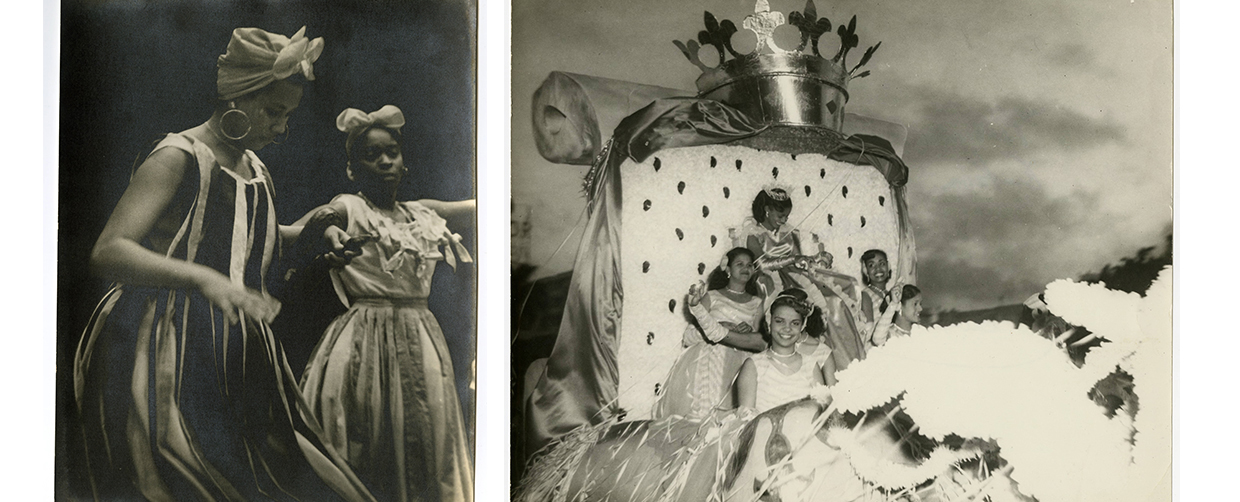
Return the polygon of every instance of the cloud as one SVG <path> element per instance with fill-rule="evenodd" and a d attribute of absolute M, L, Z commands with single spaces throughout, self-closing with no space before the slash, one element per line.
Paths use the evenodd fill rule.
<path fill-rule="evenodd" d="M 911 206 L 919 261 L 919 283 L 928 292 L 926 304 L 938 307 L 970 309 L 1020 302 L 1054 279 L 1079 276 L 1129 253 L 1142 245 L 1140 235 L 1126 235 L 1121 217 L 1101 210 L 1097 194 L 1077 190 L 1062 196 L 1053 196 L 1041 185 L 1026 179 L 992 180 L 985 189 L 963 193 L 917 194 L 917 204 Z"/>
<path fill-rule="evenodd" d="M 1088 68 L 1095 63 L 1095 58 L 1091 49 L 1082 43 L 1066 43 L 1057 45 L 1047 54 L 1047 59 L 1054 64 L 1071 68 Z"/>
<path fill-rule="evenodd" d="M 1008 94 L 991 101 L 963 95 L 953 91 L 922 85 L 908 87 L 907 98 L 914 109 L 905 159 L 919 163 L 952 162 L 979 166 L 996 159 L 1016 158 L 1030 154 L 1051 151 L 1076 151 L 1125 141 L 1126 129 L 1115 121 L 1092 117 L 1059 105 Z"/>
<path fill-rule="evenodd" d="M 1046 283 L 1025 278 L 1011 277 L 1002 268 L 978 265 L 962 260 L 931 258 L 920 261 L 918 265 L 918 282 L 925 295 L 923 301 L 929 309 L 940 309 L 955 308 L 962 310 L 1019 303 L 1044 288 Z"/>

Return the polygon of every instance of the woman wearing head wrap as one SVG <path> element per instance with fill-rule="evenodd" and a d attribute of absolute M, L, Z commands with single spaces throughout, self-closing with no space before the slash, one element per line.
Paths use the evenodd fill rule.
<path fill-rule="evenodd" d="M 303 29 L 291 38 L 253 28 L 238 28 L 218 62 L 218 107 L 207 122 L 164 138 L 136 171 L 91 253 L 92 270 L 117 282 L 97 308 L 76 354 L 74 372 L 78 424 L 79 464 L 70 471 L 83 475 L 91 497 L 106 500 L 374 500 L 338 454 L 323 446 L 318 425 L 301 419 L 301 395 L 268 324 L 281 307 L 266 291 L 267 270 L 282 245 L 300 237 L 301 228 L 280 227 L 274 214 L 270 173 L 254 153 L 287 131 L 287 120 L 302 98 L 301 80 L 313 80 L 312 65 L 322 51 L 323 39 L 307 40 Z M 303 237 L 342 248 L 343 234 L 326 232 Z"/>
<path fill-rule="evenodd" d="M 303 376 L 302 387 L 311 412 L 324 425 L 325 441 L 346 457 L 356 473 L 379 499 L 397 501 L 472 501 L 473 479 L 470 452 L 448 347 L 436 317 L 428 310 L 427 301 L 436 265 L 443 260 L 455 269 L 457 261 L 469 263 L 472 258 L 438 212 L 420 202 L 396 200 L 397 188 L 407 172 L 402 153 L 403 113 L 390 104 L 372 113 L 347 108 L 337 119 L 337 127 L 346 134 L 347 174 L 360 190 L 355 194 L 343 194 L 306 216 L 308 229 L 331 225 L 345 229 L 361 253 L 347 264 L 332 271 L 333 282 L 348 310 L 331 323 L 314 351 Z M 454 206 L 472 206 L 472 200 L 455 203 L 438 203 L 442 211 Z"/>

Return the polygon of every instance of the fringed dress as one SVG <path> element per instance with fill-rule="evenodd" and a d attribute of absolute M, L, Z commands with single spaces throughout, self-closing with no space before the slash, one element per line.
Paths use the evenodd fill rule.
<path fill-rule="evenodd" d="M 340 456 L 323 446 L 317 424 L 304 421 L 298 410 L 302 396 L 268 324 L 239 313 L 241 321 L 226 325 L 221 311 L 196 290 L 118 284 L 106 295 L 94 313 L 76 354 L 74 369 L 77 421 L 78 464 L 70 470 L 83 476 L 93 498 L 103 500 L 372 500 Z M 278 247 L 278 233 L 268 172 L 252 151 L 244 155 L 256 176 L 248 180 L 220 166 L 210 148 L 185 136 L 170 134 L 154 149 L 173 148 L 186 152 L 192 161 L 171 208 L 188 207 L 179 226 L 155 226 L 144 245 L 166 256 L 210 267 L 238 284 L 266 293 L 267 272 Z"/>
<path fill-rule="evenodd" d="M 395 221 L 379 213 L 362 197 L 346 194 L 335 198 L 347 208 L 349 236 L 365 238 L 361 253 L 346 266 L 333 271 L 333 283 L 350 309 L 332 322 L 313 353 L 301 383 L 313 414 L 324 426 L 327 441 L 342 454 L 379 499 L 397 501 L 472 501 L 472 466 L 450 355 L 440 326 L 426 305 L 436 264 L 445 259 L 455 268 L 454 247 L 464 262 L 471 259 L 439 215 L 414 201 L 396 204 L 404 221 Z"/>

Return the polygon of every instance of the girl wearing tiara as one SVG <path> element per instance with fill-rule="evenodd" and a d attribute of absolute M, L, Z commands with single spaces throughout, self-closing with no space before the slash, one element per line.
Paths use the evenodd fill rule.
<path fill-rule="evenodd" d="M 758 283 L 767 294 L 798 285 L 791 275 L 801 269 L 807 268 L 811 262 L 818 261 L 820 265 L 830 269 L 832 255 L 821 250 L 814 258 L 802 255 L 801 241 L 798 229 L 787 227 L 789 215 L 792 209 L 792 201 L 787 191 L 777 187 L 767 187 L 758 193 L 751 205 L 751 217 L 746 217 L 742 224 L 738 244 L 750 249 L 758 258 L 754 265 L 759 271 Z"/>
<path fill-rule="evenodd" d="M 404 116 L 398 108 L 388 104 L 372 114 L 349 108 L 337 117 L 337 128 L 346 133 L 347 175 L 358 187 L 358 194 L 342 194 L 307 216 L 307 228 L 339 227 L 347 232 L 351 249 L 360 251 L 349 263 L 332 271 L 333 283 L 349 310 L 333 321 L 314 351 L 301 382 L 312 415 L 324 424 L 326 441 L 346 457 L 360 478 L 383 500 L 473 500 L 473 477 L 469 448 L 450 355 L 439 323 L 426 306 L 435 265 L 444 260 L 455 269 L 457 260 L 468 263 L 472 259 L 441 216 L 472 212 L 473 201 L 433 204 L 438 212 L 419 202 L 396 200 L 397 189 L 406 172 L 402 152 Z"/>
<path fill-rule="evenodd" d="M 302 97 L 301 80 L 314 80 L 312 66 L 322 51 L 323 39 L 306 39 L 303 28 L 290 38 L 254 28 L 238 28 L 218 62 L 217 87 L 219 101 L 207 122 L 164 138 L 137 169 L 92 251 L 91 266 L 98 274 L 117 282 L 93 314 L 75 358 L 74 374 L 79 433 L 80 456 L 70 472 L 82 475 L 90 497 L 99 500 L 323 500 L 335 494 L 346 500 L 373 500 L 342 459 L 323 444 L 318 426 L 297 412 L 302 398 L 269 324 L 281 305 L 267 293 L 267 270 L 283 244 L 299 239 L 323 247 L 326 237 L 340 249 L 343 232 L 278 226 L 272 201 L 271 175 L 255 153 L 287 130 L 287 121 Z"/>
<path fill-rule="evenodd" d="M 762 303 L 754 282 L 754 252 L 742 247 L 731 249 L 723 258 L 719 266 L 708 276 L 708 282 L 696 284 L 690 288 L 686 304 L 697 321 L 686 328 L 683 341 L 685 349 L 673 366 L 655 408 L 654 417 L 659 418 L 676 415 L 698 421 L 716 409 L 733 409 L 731 387 L 736 374 L 747 353 L 763 350 L 767 344 L 757 332 L 762 313 Z"/>
<path fill-rule="evenodd" d="M 821 393 L 820 389 L 832 378 L 833 371 L 829 349 L 823 344 L 807 355 L 798 350 L 798 343 L 802 341 L 809 321 L 821 315 L 817 308 L 806 302 L 806 292 L 798 289 L 790 289 L 783 292 L 771 302 L 765 321 L 763 335 L 770 345 L 768 349 L 751 357 L 744 362 L 737 377 L 738 401 L 744 414 L 761 413 L 782 404 Z"/>

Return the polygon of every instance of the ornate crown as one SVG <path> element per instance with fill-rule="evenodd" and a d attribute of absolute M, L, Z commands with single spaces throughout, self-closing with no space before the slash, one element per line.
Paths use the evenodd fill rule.
<path fill-rule="evenodd" d="M 849 79 L 868 76 L 870 71 L 856 72 L 870 60 L 882 42 L 869 47 L 856 65 L 847 69 L 848 52 L 858 46 L 859 39 L 855 33 L 856 15 L 846 24 L 838 25 L 836 32 L 840 40 L 839 49 L 829 58 L 820 53 L 819 38 L 833 28 L 830 19 L 818 17 L 813 0 L 807 0 L 803 12 L 792 12 L 786 19 L 782 13 L 770 11 L 768 0 L 757 0 L 753 14 L 744 18 L 741 31 L 729 20 L 718 21 L 709 11 L 704 13 L 705 30 L 699 32 L 697 40 L 673 41 L 686 57 L 703 72 L 696 82 L 700 97 L 722 101 L 765 123 L 824 127 L 839 131 L 842 126 Z M 713 67 L 702 61 L 711 59 L 717 52 L 718 64 Z"/>

